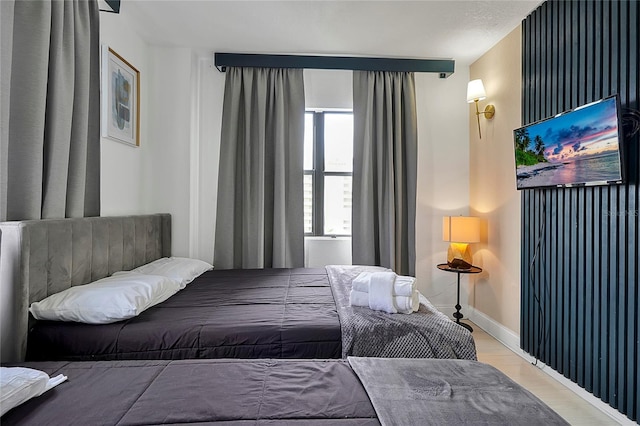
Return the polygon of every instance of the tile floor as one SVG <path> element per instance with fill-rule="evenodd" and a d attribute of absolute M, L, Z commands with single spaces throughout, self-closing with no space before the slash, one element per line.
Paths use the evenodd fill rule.
<path fill-rule="evenodd" d="M 473 335 L 475 342 L 479 361 L 492 365 L 537 396 L 553 409 L 572 425 L 596 425 L 600 426 L 609 425 L 618 425 L 619 423 L 536 367 L 512 351 L 474 324 L 470 323 L 474 330 Z"/>

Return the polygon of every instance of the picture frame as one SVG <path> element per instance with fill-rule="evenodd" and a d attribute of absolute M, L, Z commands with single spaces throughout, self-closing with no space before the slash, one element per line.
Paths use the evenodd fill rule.
<path fill-rule="evenodd" d="M 101 130 L 102 136 L 135 147 L 140 147 L 140 72 L 120 55 L 108 46 L 102 45 L 102 83 Z"/>

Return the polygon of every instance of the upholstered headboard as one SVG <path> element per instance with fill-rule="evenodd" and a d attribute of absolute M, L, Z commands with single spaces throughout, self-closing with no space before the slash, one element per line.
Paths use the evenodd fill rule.
<path fill-rule="evenodd" d="M 171 256 L 171 218 L 169 214 L 155 214 L 151 215 L 36 220 L 0 223 L 0 308 L 1 332 L 0 362 L 25 360 L 29 314 L 28 307 L 32 303 L 73 286 L 82 285 L 110 275 L 116 271 L 129 270 L 159 258 Z"/>

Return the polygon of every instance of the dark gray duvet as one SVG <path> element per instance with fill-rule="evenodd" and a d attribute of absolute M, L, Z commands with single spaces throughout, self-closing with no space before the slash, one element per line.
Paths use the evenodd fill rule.
<path fill-rule="evenodd" d="M 422 299 L 419 311 L 410 315 L 392 314 L 349 306 L 349 292 L 352 280 L 358 273 L 372 267 L 336 266 L 318 269 L 217 270 L 206 272 L 182 290 L 164 302 L 129 320 L 105 325 L 94 325 L 66 322 L 36 321 L 29 331 L 27 349 L 27 361 L 56 360 L 196 359 L 239 358 L 283 358 L 310 359 L 345 358 L 350 355 L 360 356 L 476 359 L 475 344 L 470 333 L 436 310 L 426 299 Z"/>
<path fill-rule="evenodd" d="M 203 274 L 181 291 L 166 301 L 129 320 L 105 325 L 92 325 L 68 322 L 36 321 L 29 331 L 26 360 L 111 360 L 136 359 L 253 358 L 341 358 L 341 329 L 326 269 L 311 269 L 212 270 Z"/>
<path fill-rule="evenodd" d="M 68 381 L 10 411 L 0 420 L 3 425 L 135 425 L 174 424 L 273 425 L 413 425 L 424 424 L 543 425 L 568 424 L 534 396 L 491 366 L 468 360 L 394 359 L 356 359 L 357 374 L 346 360 L 196 360 L 160 361 L 64 362 L 23 363 L 23 366 L 43 370 L 51 376 L 61 374 L 68 376 Z"/>
<path fill-rule="evenodd" d="M 380 425 L 365 391 L 346 361 L 240 360 L 196 360 L 162 361 L 73 362 L 25 363 L 24 366 L 45 371 L 50 375 L 65 374 L 69 381 L 10 411 L 1 418 L 2 425 L 137 425 L 204 423 L 214 423 L 228 425 L 284 425 L 288 424 L 327 425 Z"/>

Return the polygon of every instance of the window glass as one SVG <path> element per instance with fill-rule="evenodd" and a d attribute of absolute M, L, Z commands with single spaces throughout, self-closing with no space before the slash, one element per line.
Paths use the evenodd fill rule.
<path fill-rule="evenodd" d="M 313 232 L 313 176 L 310 174 L 305 174 L 303 183 L 304 189 L 304 209 L 304 230 L 305 234 L 309 234 Z"/>
<path fill-rule="evenodd" d="M 351 235 L 351 229 L 352 193 L 352 176 L 325 176 L 324 181 L 324 235 Z"/>
<path fill-rule="evenodd" d="M 306 235 L 351 235 L 353 146 L 353 114 L 348 112 L 305 112 L 304 155 L 304 231 Z"/>
<path fill-rule="evenodd" d="M 345 113 L 324 113 L 324 140 L 325 166 L 324 170 L 328 172 L 351 172 L 353 165 L 353 115 Z"/>
<path fill-rule="evenodd" d="M 304 170 L 313 170 L 313 132 L 314 128 L 313 123 L 313 113 L 305 113 L 304 134 Z"/>

